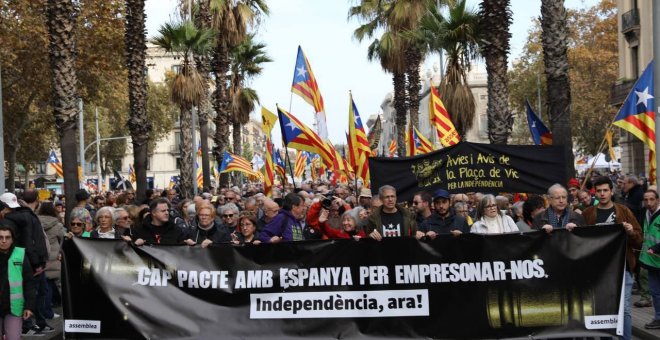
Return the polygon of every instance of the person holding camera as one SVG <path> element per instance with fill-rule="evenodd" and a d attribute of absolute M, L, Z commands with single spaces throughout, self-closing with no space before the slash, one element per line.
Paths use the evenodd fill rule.
<path fill-rule="evenodd" d="M 325 237 L 323 238 L 331 238 L 326 230 L 328 229 L 332 229 L 336 231 L 341 231 L 343 227 L 343 222 L 340 216 L 346 211 L 351 210 L 350 205 L 346 204 L 341 198 L 335 196 L 333 192 L 328 192 L 323 199 L 313 203 L 308 210 L 307 215 L 307 226 L 321 232 Z"/>

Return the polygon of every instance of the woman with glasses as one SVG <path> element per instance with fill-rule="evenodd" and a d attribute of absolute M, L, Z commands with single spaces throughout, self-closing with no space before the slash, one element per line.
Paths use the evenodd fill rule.
<path fill-rule="evenodd" d="M 104 206 L 97 211 L 94 220 L 98 228 L 91 232 L 91 238 L 115 239 L 119 239 L 121 236 L 121 234 L 116 232 L 114 225 L 115 225 L 114 214 L 114 208 L 106 206 Z"/>
<path fill-rule="evenodd" d="M 76 237 L 82 237 L 86 238 L 90 237 L 90 229 L 92 229 L 92 220 L 90 214 L 85 208 L 77 207 L 71 211 L 71 216 L 66 235 L 67 239 L 71 239 L 75 236 Z"/>
<path fill-rule="evenodd" d="M 204 248 L 213 242 L 213 237 L 217 234 L 222 232 L 221 225 L 215 220 L 215 210 L 211 204 L 207 201 L 200 201 L 195 205 L 196 209 L 196 216 L 191 225 L 190 231 L 184 243 L 193 246 L 199 243 Z M 231 241 L 231 237 L 227 234 L 224 238 L 226 243 Z"/>
<path fill-rule="evenodd" d="M 256 230 L 257 225 L 257 221 L 254 214 L 243 214 L 238 218 L 239 232 L 235 232 L 231 234 L 232 239 L 232 243 L 236 245 L 253 244 L 259 244 L 262 242 L 258 240 L 258 234 Z"/>
<path fill-rule="evenodd" d="M 132 220 L 128 211 L 123 207 L 114 208 L 113 216 L 116 233 L 120 238 L 130 242 L 132 233 L 131 226 L 132 228 Z"/>
<path fill-rule="evenodd" d="M 488 194 L 483 196 L 478 207 L 476 219 L 470 230 L 471 233 L 488 234 L 498 234 L 514 232 L 518 232 L 519 230 L 512 218 L 501 211 L 498 207 L 497 201 L 493 195 Z"/>

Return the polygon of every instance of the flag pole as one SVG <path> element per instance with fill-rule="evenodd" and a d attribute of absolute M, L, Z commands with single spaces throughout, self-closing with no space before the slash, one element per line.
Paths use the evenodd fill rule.
<path fill-rule="evenodd" d="M 290 160 L 288 152 L 288 148 L 286 143 L 284 143 L 285 138 L 286 137 L 282 136 L 282 140 L 284 145 L 285 151 L 285 161 L 287 164 L 289 168 L 290 174 L 291 174 L 294 191 L 297 189 L 296 187 L 293 169 Z M 289 112 L 291 112 L 292 98 L 292 93 L 291 92 L 289 108 Z M 282 180 L 286 181 L 286 177 Z M 276 107 L 278 107 L 278 105 L 276 102 Z M 282 124 L 281 120 L 279 124 Z"/>
<path fill-rule="evenodd" d="M 654 1 L 652 5 L 652 10 L 653 26 L 652 30 L 653 42 L 653 54 L 657 60 L 654 62 L 654 75 L 653 79 L 654 83 L 654 107 L 652 109 L 655 114 L 655 134 L 656 146 L 660 138 L 660 130 L 658 126 L 660 123 L 660 4 Z M 660 152 L 656 149 L 655 157 L 656 159 L 656 165 L 660 164 Z M 656 184 L 660 175 L 660 167 L 656 166 L 656 170 Z"/>
<path fill-rule="evenodd" d="M 595 164 L 603 148 L 607 138 L 607 134 L 611 131 L 612 127 L 612 123 L 611 123 L 606 131 L 602 141 L 598 149 L 595 157 L 582 183 L 581 182 L 580 190 L 583 190 L 585 186 L 587 181 L 589 180 L 595 166 Z"/>

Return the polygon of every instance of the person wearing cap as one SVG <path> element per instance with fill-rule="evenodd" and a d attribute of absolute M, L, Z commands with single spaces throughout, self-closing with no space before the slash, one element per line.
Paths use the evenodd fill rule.
<path fill-rule="evenodd" d="M 580 188 L 580 184 L 578 180 L 575 178 L 571 178 L 568 182 L 568 192 L 569 196 L 568 199 L 569 204 L 573 210 L 579 205 L 579 201 L 578 192 Z"/>
<path fill-rule="evenodd" d="M 568 208 L 568 191 L 560 184 L 553 184 L 548 190 L 548 195 L 550 203 L 550 207 L 543 212 L 534 217 L 532 228 L 538 230 L 542 229 L 549 233 L 556 228 L 571 230 L 576 227 L 581 226 L 585 224 L 584 218 L 579 214 Z"/>
<path fill-rule="evenodd" d="M 360 191 L 358 199 L 358 204 L 368 210 L 371 206 L 371 202 L 372 198 L 371 190 L 368 188 L 363 187 Z"/>
<path fill-rule="evenodd" d="M 12 193 L 5 193 L 0 195 L 0 199 L 5 205 L 2 210 L 2 215 L 6 221 L 16 227 L 14 240 L 17 247 L 25 248 L 25 255 L 34 270 L 34 274 L 39 294 L 37 302 L 45 300 L 45 285 L 47 284 L 44 270 L 49 257 L 46 236 L 40 221 L 33 210 L 29 207 L 21 206 L 16 196 Z M 23 330 L 28 331 L 31 329 L 39 330 L 44 329 L 49 330 L 53 328 L 48 325 L 44 317 L 39 310 L 35 310 L 36 326 L 32 319 L 24 323 Z"/>
<path fill-rule="evenodd" d="M 23 207 L 19 204 L 16 196 L 12 193 L 5 193 L 0 195 L 0 199 L 4 204 L 1 215 L 7 220 L 16 226 L 14 243 L 18 246 L 26 249 L 26 255 L 36 273 L 41 273 L 48 259 L 48 255 L 45 236 L 42 225 L 34 212 L 29 207 Z"/>
<path fill-rule="evenodd" d="M 378 241 L 385 237 L 400 237 L 409 236 L 421 239 L 425 234 L 417 229 L 417 224 L 414 217 L 409 209 L 397 204 L 397 198 L 396 189 L 389 185 L 385 185 L 379 188 L 378 195 L 382 202 L 382 206 L 373 209 L 368 221 L 365 232 L 368 236 Z"/>
<path fill-rule="evenodd" d="M 458 236 L 464 233 L 469 233 L 470 230 L 465 217 L 455 214 L 451 208 L 451 204 L 450 195 L 448 191 L 444 189 L 437 189 L 433 195 L 433 201 L 434 211 L 429 218 L 428 217 L 420 227 L 420 229 L 428 238 L 433 239 L 438 235 L 443 234 L 450 234 L 454 236 Z"/>

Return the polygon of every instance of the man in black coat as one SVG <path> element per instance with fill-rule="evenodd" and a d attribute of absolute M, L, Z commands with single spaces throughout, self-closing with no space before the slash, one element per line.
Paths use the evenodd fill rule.
<path fill-rule="evenodd" d="M 169 214 L 170 207 L 168 199 L 163 198 L 152 200 L 149 206 L 150 213 L 144 217 L 142 224 L 135 229 L 132 236 L 132 239 L 135 245 L 140 246 L 144 244 L 151 244 L 174 245 L 183 244 L 185 236 L 184 232 L 175 225 Z"/>

